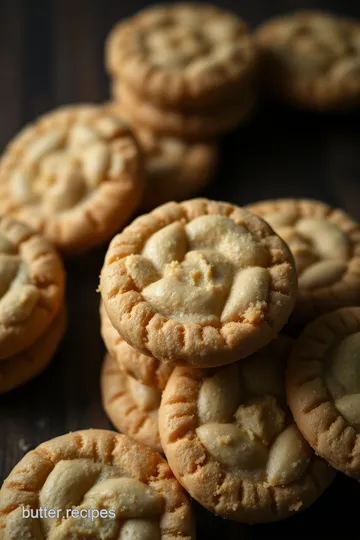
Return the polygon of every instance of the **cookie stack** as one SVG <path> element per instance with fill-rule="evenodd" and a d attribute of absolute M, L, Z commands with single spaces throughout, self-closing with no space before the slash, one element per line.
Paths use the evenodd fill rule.
<path fill-rule="evenodd" d="M 121 114 L 128 119 L 144 144 L 145 152 L 149 157 L 149 189 L 144 198 L 144 206 L 149 209 L 170 199 L 180 200 L 188 197 L 208 181 L 213 171 L 216 151 L 211 139 L 235 127 L 246 119 L 253 108 L 256 100 L 256 88 L 257 58 L 253 39 L 245 23 L 233 14 L 209 5 L 181 4 L 158 6 L 146 9 L 117 25 L 108 38 L 106 50 L 106 65 L 112 81 L 112 94 Z"/>
<path fill-rule="evenodd" d="M 50 361 L 56 350 L 65 331 L 66 319 L 64 300 L 65 275 L 62 263 L 54 248 L 40 235 L 36 233 L 26 225 L 9 217 L 1 217 L 0 222 L 0 393 L 6 392 L 24 383 L 42 371 Z"/>

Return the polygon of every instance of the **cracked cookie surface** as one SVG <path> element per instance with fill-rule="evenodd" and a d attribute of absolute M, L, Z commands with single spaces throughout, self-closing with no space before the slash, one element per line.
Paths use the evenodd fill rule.
<path fill-rule="evenodd" d="M 139 218 L 113 239 L 109 247 L 101 274 L 100 289 L 105 307 L 112 324 L 129 344 L 143 353 L 175 363 L 188 363 L 202 367 L 226 364 L 245 357 L 266 344 L 277 335 L 291 313 L 296 296 L 296 276 L 293 259 L 286 245 L 265 222 L 249 212 L 234 205 L 201 199 L 194 199 L 181 203 L 169 203 Z"/>
<path fill-rule="evenodd" d="M 64 107 L 40 117 L 37 121 L 23 129 L 7 147 L 0 163 L 0 212 L 8 213 L 24 221 L 42 233 L 64 252 L 83 251 L 109 238 L 129 217 L 141 200 L 144 183 L 141 153 L 136 141 L 127 125 L 115 115 L 101 107 L 84 105 Z"/>
<path fill-rule="evenodd" d="M 141 540 L 191 540 L 195 538 L 190 503 L 185 493 L 177 482 L 165 460 L 156 452 L 134 441 L 126 436 L 103 430 L 86 430 L 71 433 L 45 442 L 29 453 L 19 462 L 5 481 L 0 492 L 0 529 L 4 540 L 26 538 L 30 540 L 61 540 L 65 538 L 123 540 L 130 538 Z M 79 510 L 88 509 L 102 509 L 115 511 L 115 518 L 98 517 L 98 519 L 66 517 L 66 510 L 71 508 Z M 60 511 L 59 519 L 43 518 L 22 518 L 22 504 L 34 510 L 40 506 Z"/>
<path fill-rule="evenodd" d="M 102 399 L 103 405 L 106 412 L 111 421 L 119 431 L 152 448 L 159 452 L 162 452 L 161 444 L 158 429 L 158 411 L 161 399 L 161 390 L 143 385 L 128 375 L 120 369 L 117 361 L 108 354 L 104 360 L 101 377 Z"/>
<path fill-rule="evenodd" d="M 344 212 L 338 209 L 334 209 L 319 201 L 295 199 L 272 200 L 249 205 L 248 209 L 265 219 L 288 245 L 294 257 L 298 276 L 298 296 L 294 311 L 290 320 L 297 324 L 302 325 L 320 314 L 348 305 L 356 305 L 360 299 L 360 226 Z"/>
<path fill-rule="evenodd" d="M 115 26 L 108 39 L 106 50 L 106 61 L 110 73 L 124 80 L 136 91 L 152 102 L 179 107 L 202 107 L 227 98 L 234 93 L 254 69 L 256 62 L 256 53 L 253 39 L 246 25 L 242 20 L 230 13 L 209 5 L 179 3 L 173 6 L 158 6 L 147 9 Z"/>
<path fill-rule="evenodd" d="M 287 389 L 289 405 L 300 430 L 318 455 L 322 456 L 335 468 L 360 480 L 360 307 L 346 307 L 321 316 L 307 326 L 296 342 L 290 360 L 287 372 Z"/>
<path fill-rule="evenodd" d="M 293 340 L 281 334 L 276 340 L 245 360 L 222 368 L 202 370 L 185 367 L 176 367 L 164 391 L 159 412 L 159 429 L 164 452 L 174 473 L 182 484 L 194 498 L 209 510 L 223 517 L 249 523 L 269 522 L 285 518 L 312 504 L 328 486 L 335 474 L 327 464 L 316 456 L 297 428 L 286 404 L 285 387 L 285 368 Z"/>
<path fill-rule="evenodd" d="M 0 217 L 0 357 L 1 361 L 16 354 L 32 345 L 49 326 L 59 310 L 63 300 L 65 284 L 65 272 L 60 258 L 51 244 L 40 235 L 24 224 L 10 217 Z"/>
<path fill-rule="evenodd" d="M 316 109 L 335 109 L 358 105 L 360 98 L 360 25 L 357 21 L 343 18 L 323 12 L 309 12 L 305 11 L 279 17 L 264 23 L 257 31 L 256 36 L 262 55 L 262 63 L 265 81 L 275 94 L 295 104 Z"/>

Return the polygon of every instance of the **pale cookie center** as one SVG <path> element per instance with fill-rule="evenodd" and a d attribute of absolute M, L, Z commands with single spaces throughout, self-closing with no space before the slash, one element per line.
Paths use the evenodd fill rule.
<path fill-rule="evenodd" d="M 46 213 L 59 212 L 70 210 L 86 198 L 92 191 L 96 189 L 110 171 L 115 175 L 120 175 L 124 168 L 124 160 L 122 147 L 110 148 L 109 142 L 123 129 L 123 124 L 117 119 L 110 117 L 102 117 L 87 123 L 76 122 L 70 127 L 56 126 L 46 129 L 28 144 L 20 162 L 10 177 L 10 193 L 13 201 L 18 204 L 42 205 L 42 211 Z"/>
<path fill-rule="evenodd" d="M 39 290 L 32 282 L 29 272 L 28 266 L 17 253 L 17 249 L 4 237 L 0 233 L 0 324 L 19 323 L 28 318 L 37 304 L 40 294 Z"/>
<path fill-rule="evenodd" d="M 285 485 L 300 479 L 308 467 L 312 453 L 296 426 L 286 420 L 286 413 L 283 387 L 284 367 L 273 358 L 262 358 L 258 353 L 242 366 L 232 365 L 220 370 L 213 376 L 205 379 L 201 385 L 198 397 L 198 414 L 199 426 L 196 430 L 197 435 L 208 453 L 228 471 L 245 479 L 256 481 L 264 481 L 274 486 Z M 250 367 L 254 360 L 256 368 Z M 273 373 L 270 377 L 266 377 L 266 373 Z"/>
<path fill-rule="evenodd" d="M 336 225 L 324 219 L 308 218 L 297 219 L 296 214 L 289 209 L 263 216 L 289 246 L 294 257 L 299 279 L 299 286 L 304 289 L 312 289 L 330 286 L 340 280 L 346 271 L 348 261 L 351 255 L 351 247 L 347 235 Z"/>
<path fill-rule="evenodd" d="M 39 494 L 39 506 L 61 511 L 59 519 L 40 518 L 41 526 L 47 537 L 57 539 L 68 537 L 69 534 L 89 535 L 93 534 L 98 537 L 116 540 L 133 538 L 137 540 L 160 540 L 161 534 L 159 521 L 163 510 L 163 499 L 154 489 L 135 479 L 127 477 L 118 467 L 96 463 L 89 459 L 76 459 L 59 461 L 47 478 Z M 78 517 L 66 516 L 66 510 L 72 508 L 79 511 L 93 509 L 113 511 L 116 515 L 95 519 L 83 512 Z"/>
<path fill-rule="evenodd" d="M 150 237 L 145 244 L 141 255 L 129 256 L 124 260 L 127 270 L 142 295 L 155 311 L 167 317 L 181 321 L 215 325 L 244 319 L 255 324 L 261 322 L 266 311 L 270 285 L 270 276 L 267 267 L 270 258 L 268 250 L 249 233 L 243 226 L 224 216 L 202 216 L 185 225 L 181 222 L 175 222 L 161 229 Z"/>
<path fill-rule="evenodd" d="M 360 331 L 343 339 L 330 354 L 329 360 L 326 362 L 325 373 L 325 381 L 328 389 L 334 401 L 336 407 L 340 413 L 355 430 L 360 434 Z"/>
<path fill-rule="evenodd" d="M 134 401 L 140 410 L 146 413 L 147 415 L 156 419 L 158 414 L 158 410 L 160 405 L 161 399 L 161 393 L 158 389 L 147 386 L 142 384 L 137 381 L 132 377 L 128 376 L 128 387 L 132 397 Z"/>

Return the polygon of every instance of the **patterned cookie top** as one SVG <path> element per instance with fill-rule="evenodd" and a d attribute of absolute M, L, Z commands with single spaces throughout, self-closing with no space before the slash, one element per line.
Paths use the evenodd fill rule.
<path fill-rule="evenodd" d="M 127 216 L 134 208 L 134 204 L 140 200 L 142 188 L 142 170 L 139 148 L 127 125 L 116 115 L 97 106 L 72 106 L 63 108 L 42 117 L 33 124 L 23 129 L 8 146 L 0 164 L 0 210 L 19 217 L 43 233 L 65 251 L 86 247 L 113 233 L 120 224 L 118 214 L 123 221 L 119 207 L 123 206 Z"/>
<path fill-rule="evenodd" d="M 108 354 L 105 358 L 102 370 L 101 380 L 102 398 L 104 408 L 111 421 L 119 431 L 132 437 L 139 442 L 151 447 L 160 452 L 162 452 L 161 444 L 158 429 L 158 411 L 161 399 L 161 391 L 156 388 L 149 387 L 140 383 L 120 369 L 117 361 Z"/>
<path fill-rule="evenodd" d="M 223 98 L 235 89 L 248 72 L 252 71 L 255 58 L 255 49 L 253 40 L 245 23 L 234 15 L 213 6 L 181 3 L 173 6 L 158 6 L 147 9 L 117 25 L 110 34 L 107 44 L 106 58 L 109 71 L 125 80 L 139 92 L 151 99 L 165 104 L 203 106 Z"/>
<path fill-rule="evenodd" d="M 41 236 L 24 224 L 9 217 L 0 217 L 0 359 L 4 359 L 17 353 L 31 345 L 49 326 L 60 308 L 63 299 L 65 283 L 65 275 L 62 263 L 54 248 Z"/>
<path fill-rule="evenodd" d="M 247 356 L 274 338 L 288 319 L 294 304 L 296 291 L 296 275 L 292 257 L 287 247 L 265 222 L 244 209 L 228 204 L 198 198 L 182 203 L 169 203 L 137 219 L 111 242 L 101 274 L 101 294 L 111 322 L 128 343 L 142 352 L 158 358 L 166 358 L 176 363 L 188 363 L 205 366 L 225 364 Z"/>
<path fill-rule="evenodd" d="M 288 95 L 310 105 L 322 108 L 341 106 L 346 105 L 347 101 L 360 98 L 360 26 L 358 22 L 319 12 L 302 12 L 280 17 L 266 22 L 257 32 L 258 41 L 264 53 L 264 66 L 269 72 L 269 84 L 276 84 L 279 90 Z"/>
<path fill-rule="evenodd" d="M 317 453 L 325 458 L 332 466 L 360 480 L 360 307 L 348 307 L 323 315 L 308 325 L 295 344 L 289 365 L 287 379 L 288 400 L 296 421 L 304 435 Z"/>
<path fill-rule="evenodd" d="M 306 322 L 318 314 L 347 305 L 356 304 L 360 297 L 360 226 L 346 214 L 340 210 L 332 208 L 321 202 L 308 200 L 285 199 L 274 201 L 266 201 L 251 205 L 249 209 L 266 220 L 289 246 L 295 259 L 299 287 L 297 303 L 293 319 L 302 322 Z"/>
<path fill-rule="evenodd" d="M 173 370 L 173 366 L 169 363 L 143 354 L 127 344 L 112 325 L 102 302 L 100 308 L 101 330 L 101 334 L 108 351 L 117 362 L 122 371 L 142 384 L 158 389 L 163 390 Z"/>
<path fill-rule="evenodd" d="M 281 519 L 311 504 L 321 493 L 333 476 L 327 466 L 317 458 L 298 430 L 287 407 L 284 382 L 286 362 L 292 345 L 292 338 L 281 336 L 266 347 L 242 362 L 214 370 L 196 370 L 189 368 L 176 368 L 173 373 L 164 392 L 159 413 L 159 429 L 164 450 L 170 465 L 189 493 L 203 505 L 221 516 L 252 523 Z"/>
<path fill-rule="evenodd" d="M 67 434 L 42 444 L 23 458 L 6 479 L 0 492 L 0 527 L 4 540 L 27 538 L 41 538 L 55 540 L 67 538 L 105 538 L 109 540 L 132 538 L 143 540 L 166 540 L 174 537 L 184 540 L 195 538 L 189 501 L 163 458 L 154 451 L 134 441 L 127 436 L 100 430 L 86 430 Z M 22 504 L 34 510 L 40 506 L 60 511 L 60 517 L 56 519 L 48 518 L 22 518 Z M 72 508 L 78 510 L 105 510 L 115 512 L 115 518 L 99 516 L 94 520 L 84 512 L 78 519 L 66 516 L 66 510 Z"/>

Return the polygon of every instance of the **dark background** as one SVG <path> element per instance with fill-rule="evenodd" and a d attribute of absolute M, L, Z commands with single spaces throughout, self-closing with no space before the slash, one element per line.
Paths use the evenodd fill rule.
<path fill-rule="evenodd" d="M 0 149 L 26 123 L 47 110 L 66 103 L 108 100 L 108 82 L 103 66 L 103 43 L 108 32 L 116 21 L 151 3 L 133 0 L 0 0 Z M 294 110 L 274 104 L 263 103 L 249 124 L 224 139 L 220 169 L 213 185 L 202 193 L 207 196 L 240 204 L 271 197 L 313 197 L 341 207 L 360 220 L 360 146 L 359 113 L 319 114 Z M 0 397 L 0 481 L 6 476 L 25 452 L 45 440 L 72 430 L 91 427 L 110 427 L 100 405 L 99 372 L 104 351 L 99 332 L 97 283 L 106 246 L 84 256 L 67 261 L 68 283 L 69 329 L 60 350 L 49 369 L 41 376 L 22 388 Z M 360 489 L 355 481 L 338 474 L 336 481 L 311 509 L 279 524 L 249 527 L 221 520 L 197 507 L 198 535 L 199 540 L 225 538 L 230 540 L 276 538 L 358 538 L 358 500 Z M 253 27 L 272 15 L 301 8 L 320 8 L 360 18 L 360 1 L 240 0 L 217 0 L 216 4 L 229 8 L 241 15 Z"/>

